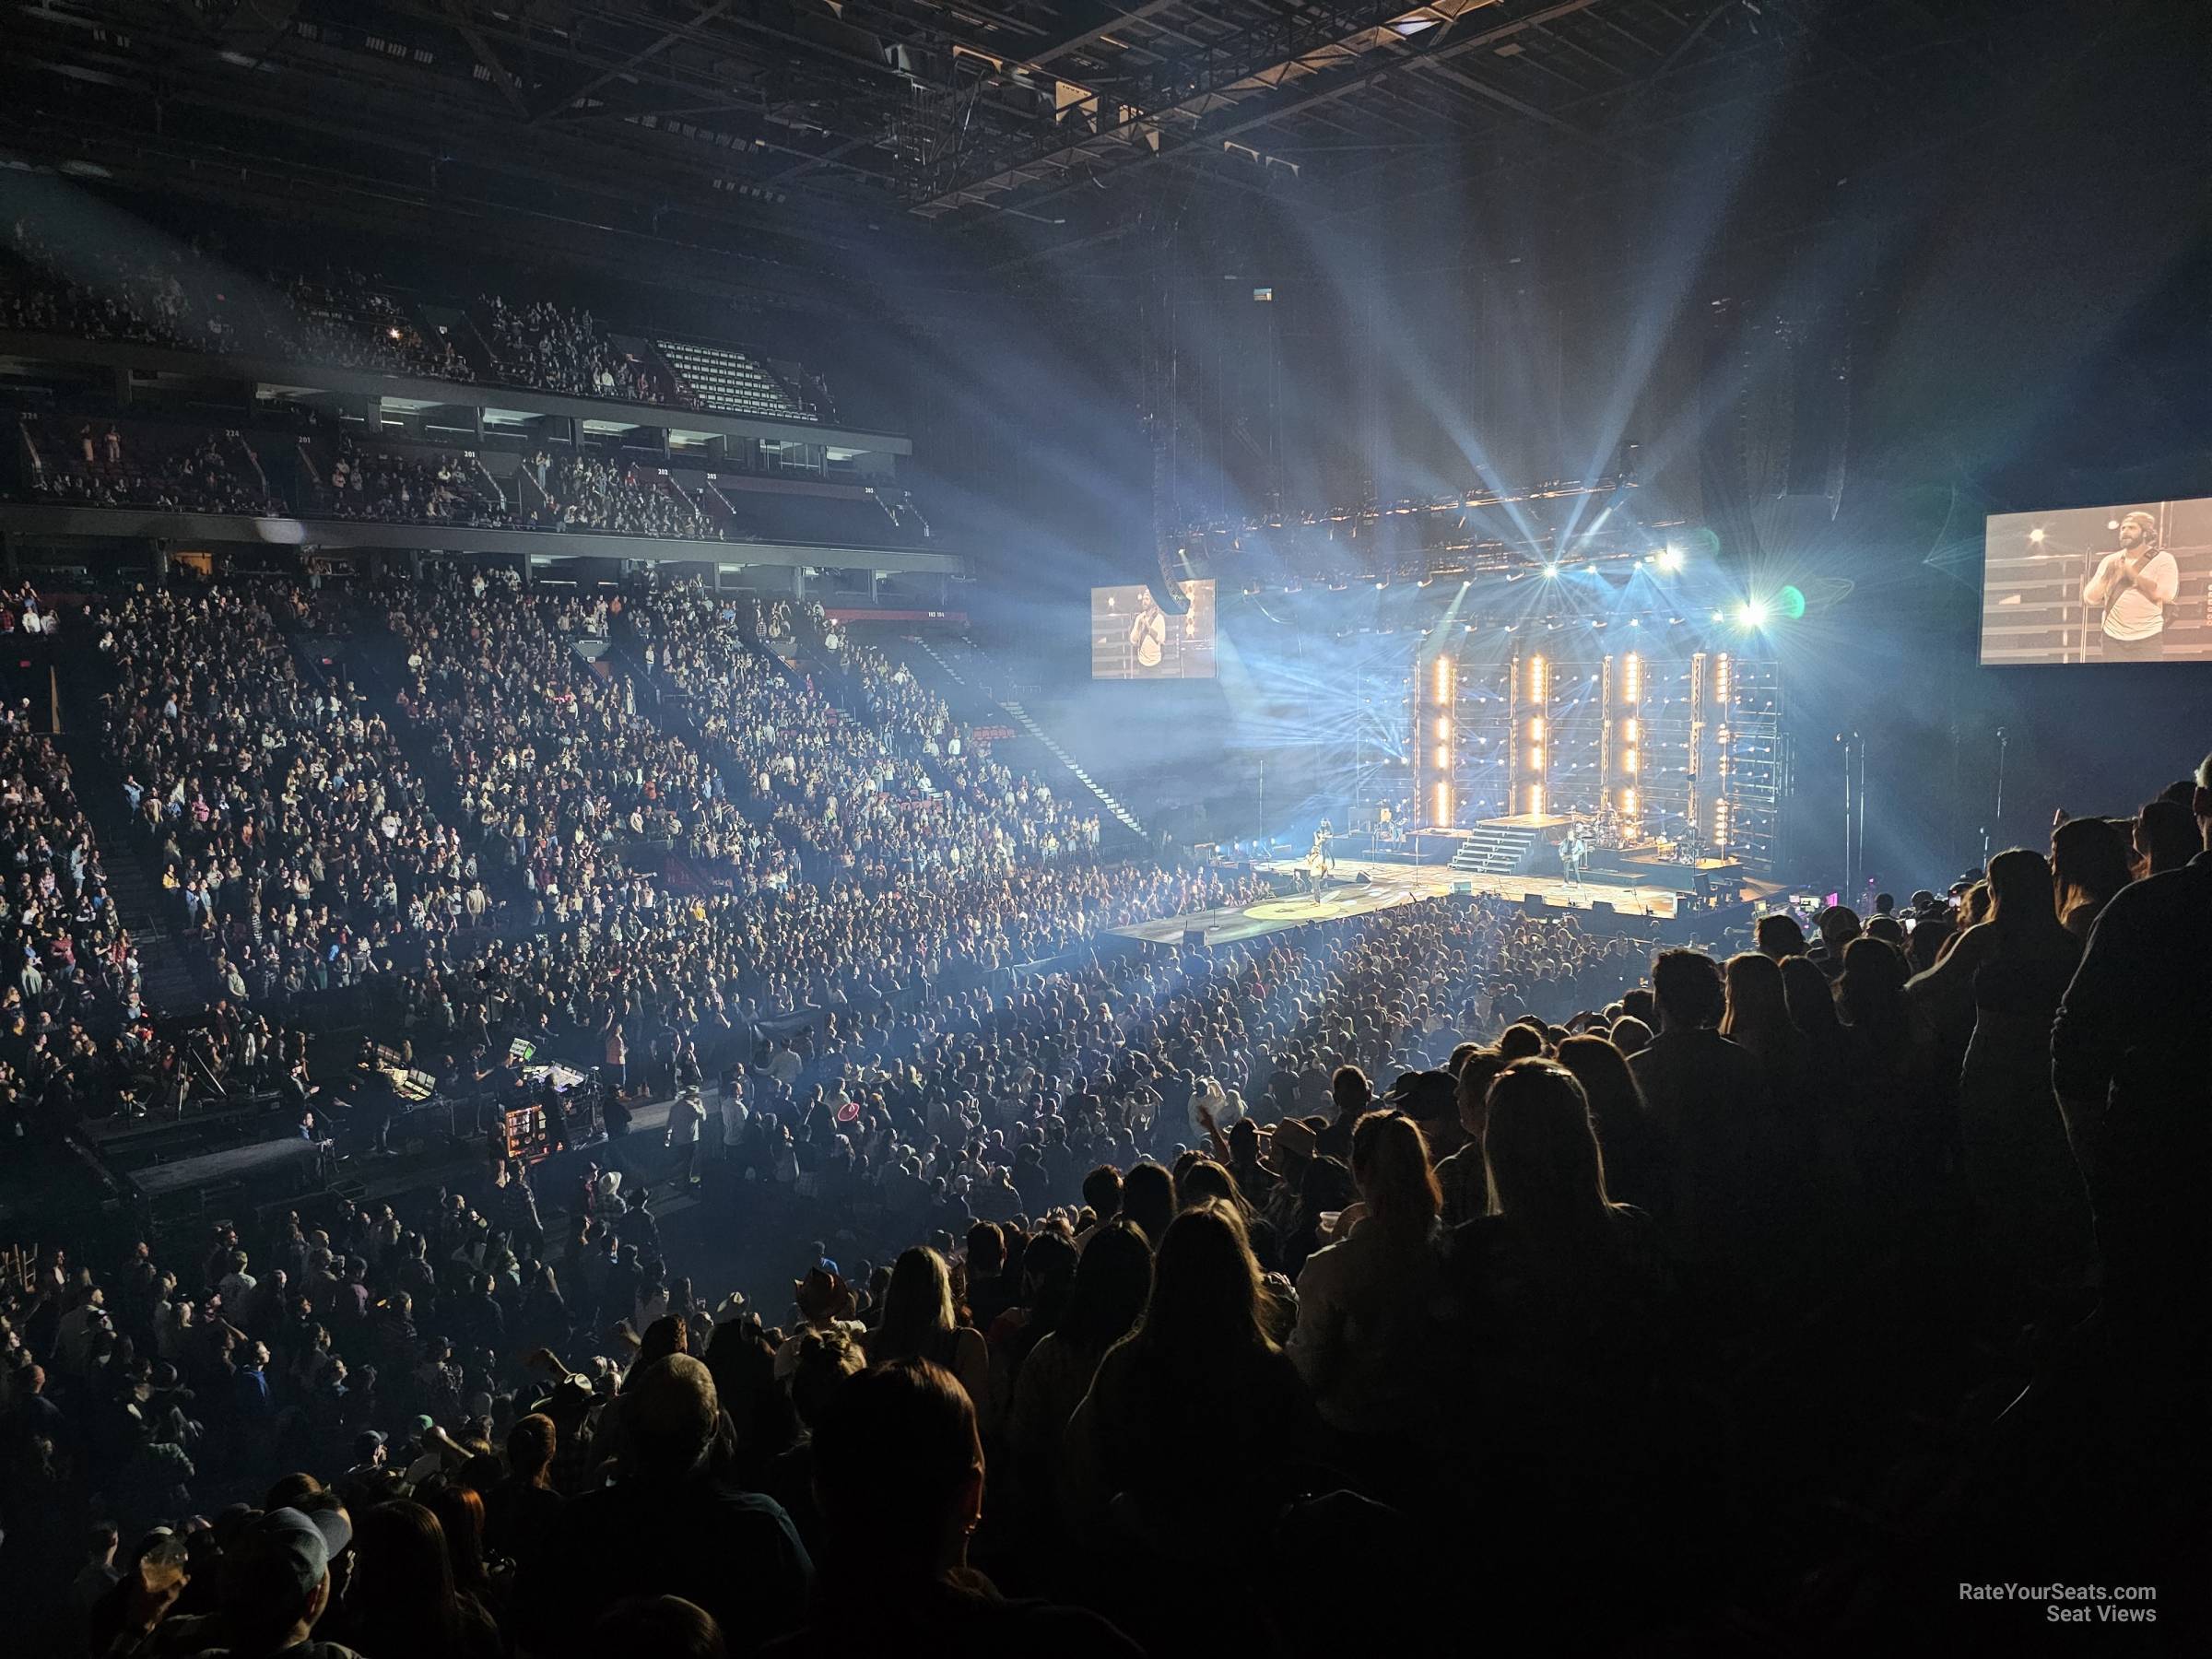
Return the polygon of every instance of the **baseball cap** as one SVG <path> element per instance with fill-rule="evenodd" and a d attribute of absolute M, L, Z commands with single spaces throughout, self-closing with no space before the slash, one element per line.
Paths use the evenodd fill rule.
<path fill-rule="evenodd" d="M 261 1612 L 305 1606 L 327 1573 L 331 1560 L 350 1544 L 350 1527 L 341 1510 L 319 1507 L 311 1512 L 285 1507 L 265 1513 L 244 1528 L 226 1552 L 224 1575 L 225 1602 L 231 1606 Z"/>
<path fill-rule="evenodd" d="M 371 1429 L 363 1431 L 356 1437 L 354 1444 L 357 1458 L 364 1460 L 373 1455 L 374 1452 L 387 1443 L 387 1436 L 382 1431 Z"/>

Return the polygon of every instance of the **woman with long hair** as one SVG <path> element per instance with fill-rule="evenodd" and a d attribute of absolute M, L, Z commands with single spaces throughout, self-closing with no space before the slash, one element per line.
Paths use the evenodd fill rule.
<path fill-rule="evenodd" d="M 1956 1134 L 1947 1101 L 1949 1085 L 1934 1033 L 1906 994 L 1906 964 L 1902 955 L 1883 941 L 1862 937 L 1847 946 L 1837 994 L 1854 1065 L 1854 1093 L 1846 1105 L 1859 1179 L 1877 1208 L 1924 1212 L 1940 1183 Z"/>
<path fill-rule="evenodd" d="M 894 1265 L 877 1328 L 868 1333 L 864 1342 L 871 1365 L 903 1359 L 923 1359 L 943 1367 L 959 1380 L 981 1412 L 989 1400 L 989 1359 L 982 1335 L 959 1323 L 956 1313 L 949 1266 L 934 1249 L 917 1246 L 903 1252 Z"/>
<path fill-rule="evenodd" d="M 484 1547 L 486 1522 L 485 1504 L 479 1494 L 469 1487 L 452 1482 L 439 1482 L 422 1493 L 420 1500 L 434 1513 L 442 1530 L 456 1591 L 477 1597 L 488 1609 L 497 1606 Z"/>
<path fill-rule="evenodd" d="M 1907 977 L 1905 959 L 1894 947 L 1879 940 L 1865 937 L 1852 941 L 1843 953 L 1843 970 L 1836 983 L 1836 997 L 1846 1027 L 1859 1046 L 1893 1059 L 1924 1039 L 1924 1030 L 1903 995 Z"/>
<path fill-rule="evenodd" d="M 1725 1004 L 1719 1030 L 1723 1035 L 1751 1053 L 1759 1062 L 1767 1080 L 1770 1110 L 1754 1153 L 1771 1222 L 1785 1231 L 1800 1219 L 1818 1163 L 1817 1116 L 1810 1048 L 1792 1018 L 1782 967 L 1773 959 L 1755 951 L 1732 955 L 1724 967 Z"/>
<path fill-rule="evenodd" d="M 1670 1182 L 1668 1147 L 1664 1132 L 1649 1114 L 1641 1089 L 1624 1054 L 1608 1038 L 1577 1034 L 1561 1042 L 1557 1060 L 1582 1083 L 1588 1101 L 1589 1113 L 1603 1151 L 1609 1192 L 1620 1202 L 1635 1205 L 1655 1215 L 1664 1208 Z"/>
<path fill-rule="evenodd" d="M 1803 1040 L 1791 1018 L 1782 968 L 1774 959 L 1756 952 L 1742 952 L 1729 958 L 1724 968 L 1725 1004 L 1719 1028 L 1721 1034 L 1754 1053 L 1767 1069 L 1771 1086 L 1780 1091 L 1798 1088 L 1806 1059 Z"/>
<path fill-rule="evenodd" d="M 342 1641 L 366 1653 L 401 1655 L 407 1659 L 494 1659 L 502 1651 L 498 1628 L 479 1601 L 456 1587 L 442 1526 L 433 1511 L 412 1500 L 397 1500 L 370 1507 L 353 1522 L 355 1566 L 346 1600 Z"/>
<path fill-rule="evenodd" d="M 1531 1057 L 1507 1067 L 1491 1088 L 1484 1147 L 1492 1213 L 1457 1231 L 1452 1273 L 1473 1353 L 1488 1354 L 1524 1377 L 1571 1376 L 1581 1367 L 1631 1356 L 1655 1341 L 1658 1306 L 1666 1285 L 1654 1225 L 1644 1212 L 1613 1200 L 1606 1183 L 1606 1163 L 1583 1085 L 1564 1065 Z"/>
<path fill-rule="evenodd" d="M 2088 1200 L 2052 1085 L 2048 1035 L 2081 955 L 2081 941 L 2057 916 L 2051 869 L 2040 853 L 2013 848 L 1993 858 L 1987 873 L 1993 902 L 1991 919 L 1962 936 L 1949 961 L 1969 975 L 1976 1018 L 1960 1073 L 1959 1120 L 1963 1167 L 1973 1208 L 1977 1243 L 1999 1297 L 2009 1302 L 2032 1290 L 2080 1286 L 2092 1252 Z"/>
<path fill-rule="evenodd" d="M 1818 1075 L 1833 1075 L 1846 1066 L 1848 1043 L 1838 1008 L 1834 985 L 1808 958 L 1788 958 L 1779 965 L 1788 1018 L 1806 1044 L 1808 1059 Z"/>
<path fill-rule="evenodd" d="M 2096 919 L 2112 898 L 2136 877 L 2130 831 L 2103 818 L 2081 818 L 2061 823 L 2052 831 L 2050 865 L 2057 912 L 2068 932 L 2085 941 Z"/>
<path fill-rule="evenodd" d="M 1220 1199 L 1234 1207 L 1245 1222 L 1248 1239 L 1265 1273 L 1281 1270 L 1280 1239 L 1272 1222 L 1256 1211 L 1228 1165 L 1203 1154 L 1187 1154 L 1188 1167 L 1179 1166 L 1175 1179 L 1180 1209 L 1209 1198 Z"/>
<path fill-rule="evenodd" d="M 1294 1488 L 1297 1449 L 1311 1445 L 1321 1426 L 1298 1370 L 1270 1335 L 1266 1292 L 1236 1210 L 1210 1199 L 1175 1217 L 1155 1252 L 1153 1282 L 1142 1321 L 1104 1357 L 1068 1431 L 1069 1476 L 1084 1521 L 1096 1527 L 1108 1524 L 1159 1555 L 1219 1567 L 1224 1552 L 1264 1549 L 1268 1523 Z M 1206 1447 L 1203 1477 L 1193 1478 L 1193 1447 Z"/>
<path fill-rule="evenodd" d="M 987 1335 L 986 1343 L 993 1343 L 994 1392 L 998 1403 L 994 1415 L 1002 1417 L 1009 1406 L 1015 1380 L 1031 1349 L 1063 1319 L 1072 1296 L 1080 1259 L 1072 1241 L 1060 1231 L 1044 1231 L 1029 1241 L 1023 1251 L 1016 1304 L 1000 1316 L 996 1341 Z"/>
<path fill-rule="evenodd" d="M 735 1430 L 727 1474 L 746 1489 L 759 1490 L 772 1462 L 791 1448 L 801 1433 L 787 1392 L 778 1375 L 778 1354 L 758 1324 L 747 1319 L 735 1319 L 717 1324 L 702 1359 L 714 1383 L 720 1406 Z"/>
<path fill-rule="evenodd" d="M 1015 1499 L 1033 1538 L 1058 1535 L 1065 1509 L 1056 1465 L 1067 1425 L 1088 1391 L 1103 1356 L 1129 1332 L 1144 1311 L 1152 1285 L 1152 1255 L 1140 1230 L 1119 1217 L 1093 1234 L 1078 1260 L 1070 1296 L 1053 1330 L 1037 1340 L 1017 1375 L 1006 1435 Z"/>
<path fill-rule="evenodd" d="M 1803 958 L 1789 958 L 1779 965 L 1787 1013 L 1804 1045 L 1810 1082 L 1807 1099 L 1813 1124 L 1815 1166 L 1819 1192 L 1829 1203 L 1830 1216 L 1856 1182 L 1851 1112 L 1856 1096 L 1854 1053 L 1838 1009 L 1835 986 L 1814 962 Z"/>
<path fill-rule="evenodd" d="M 1372 1112 L 1361 1117 L 1351 1136 L 1352 1171 L 1359 1200 L 1338 1215 L 1333 1241 L 1306 1259 L 1298 1282 L 1300 1313 L 1288 1347 L 1324 1420 L 1350 1434 L 1405 1432 L 1423 1399 L 1432 1398 L 1427 1364 L 1433 1348 L 1429 1313 L 1435 1295 L 1441 1196 L 1419 1127 L 1400 1112 Z"/>

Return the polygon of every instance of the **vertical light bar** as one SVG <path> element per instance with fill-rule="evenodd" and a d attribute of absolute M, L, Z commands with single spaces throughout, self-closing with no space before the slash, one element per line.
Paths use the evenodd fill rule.
<path fill-rule="evenodd" d="M 1551 682 L 1550 668 L 1543 655 L 1529 657 L 1526 668 L 1526 700 L 1531 712 L 1524 728 L 1525 732 L 1524 773 L 1526 777 L 1523 811 L 1536 816 L 1546 811 L 1548 695 Z"/>
<path fill-rule="evenodd" d="M 1640 653 L 1631 652 L 1622 658 L 1616 706 L 1618 722 L 1617 751 L 1620 779 L 1615 802 L 1624 842 L 1631 845 L 1641 840 L 1639 818 L 1643 724 L 1641 714 L 1643 667 Z"/>
<path fill-rule="evenodd" d="M 1708 804 L 1706 794 L 1707 701 L 1714 665 L 1707 653 L 1694 653 L 1690 662 L 1686 781 L 1687 792 L 1686 813 L 1688 823 L 1701 834 L 1706 827 Z"/>
<path fill-rule="evenodd" d="M 1453 781 L 1456 775 L 1453 718 L 1456 692 L 1456 665 L 1453 659 L 1440 650 L 1431 660 L 1427 675 L 1418 743 L 1430 768 L 1427 796 L 1431 824 L 1440 828 L 1450 827 L 1453 816 Z"/>
<path fill-rule="evenodd" d="M 1716 658 L 1713 688 L 1715 735 L 1713 826 L 1712 844 L 1715 855 L 1724 855 L 1730 838 L 1734 782 L 1732 712 L 1733 671 L 1730 656 L 1724 652 Z"/>

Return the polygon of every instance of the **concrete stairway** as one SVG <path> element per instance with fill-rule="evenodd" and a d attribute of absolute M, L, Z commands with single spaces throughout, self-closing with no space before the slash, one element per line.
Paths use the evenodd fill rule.
<path fill-rule="evenodd" d="M 1100 804 L 1108 815 L 1141 840 L 1149 840 L 1146 828 L 1128 807 L 1092 777 L 1080 763 L 1026 711 L 1019 702 L 1000 703 L 1005 713 L 1038 742 Z"/>
<path fill-rule="evenodd" d="M 943 687 L 948 704 L 971 725 L 989 721 L 994 713 L 1011 721 L 1099 803 L 1107 816 L 1148 846 L 1149 833 L 1132 810 L 1090 775 L 1075 756 L 1053 735 L 1018 701 L 999 700 L 990 688 L 991 681 L 1002 679 L 987 658 L 965 640 L 932 640 L 917 637 L 912 641 L 947 684 Z"/>
<path fill-rule="evenodd" d="M 103 750 L 96 722 L 87 722 L 53 739 L 68 759 L 76 796 L 93 828 L 109 893 L 139 956 L 142 1000 L 152 1009 L 171 1010 L 193 1007 L 210 1000 L 216 990 L 211 969 L 175 935 L 182 906 L 161 886 L 151 843 L 132 817 L 119 773 Z M 82 716 L 84 710 L 65 699 L 65 711 Z"/>

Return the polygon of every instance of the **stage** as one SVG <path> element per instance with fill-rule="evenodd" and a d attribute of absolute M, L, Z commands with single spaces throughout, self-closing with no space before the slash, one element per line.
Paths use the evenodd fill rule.
<path fill-rule="evenodd" d="M 1559 877 L 1468 874 L 1443 865 L 1411 865 L 1356 859 L 1338 859 L 1324 892 L 1316 898 L 1300 891 L 1263 900 L 1240 909 L 1224 908 L 1114 928 L 1113 934 L 1149 944 L 1181 944 L 1187 931 L 1201 931 L 1207 945 L 1235 943 L 1316 922 L 1342 920 L 1422 900 L 1451 896 L 1454 891 L 1521 900 L 1535 895 L 1551 912 L 1589 912 L 1599 903 L 1609 905 L 1616 915 L 1669 922 L 1677 916 L 1679 893 L 1660 887 L 1583 884 L 1571 888 Z M 1305 880 L 1306 862 L 1301 857 L 1257 865 L 1263 873 Z"/>

